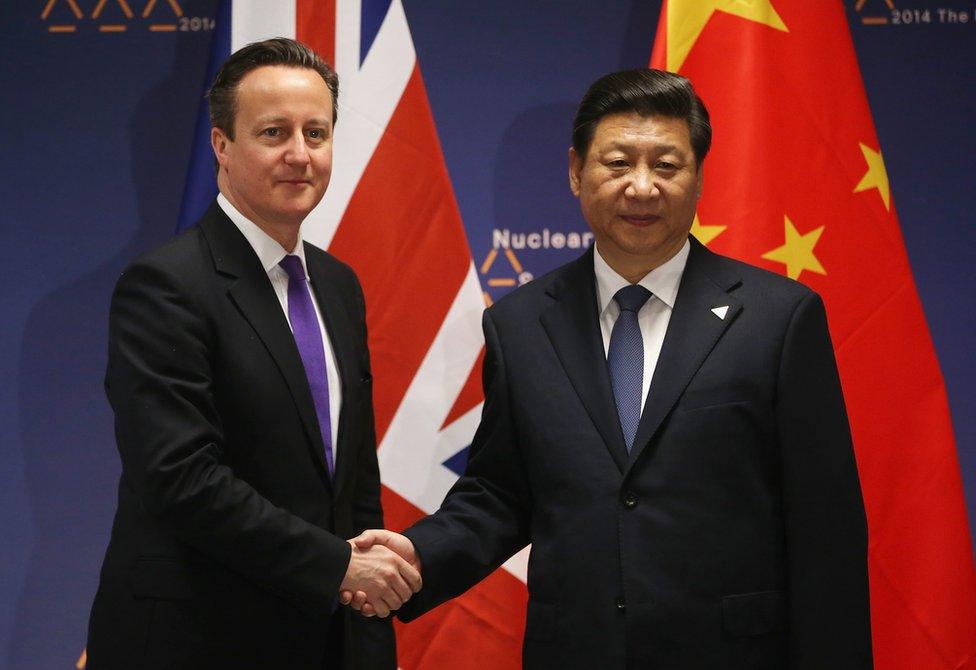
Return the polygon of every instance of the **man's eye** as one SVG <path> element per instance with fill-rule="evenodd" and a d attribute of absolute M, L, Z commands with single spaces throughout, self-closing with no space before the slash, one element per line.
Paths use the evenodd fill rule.
<path fill-rule="evenodd" d="M 659 161 L 656 166 L 658 169 L 669 170 L 673 170 L 677 167 L 672 163 L 665 161 Z"/>
<path fill-rule="evenodd" d="M 307 136 L 311 139 L 324 139 L 325 135 L 324 131 L 320 129 L 311 129 L 307 131 Z"/>
<path fill-rule="evenodd" d="M 626 160 L 622 159 L 616 159 L 608 162 L 608 166 L 614 168 L 620 168 L 627 167 L 628 164 Z"/>
<path fill-rule="evenodd" d="M 264 134 L 270 137 L 278 137 L 280 134 L 280 129 L 275 127 L 271 127 L 273 128 L 268 128 L 264 130 Z"/>

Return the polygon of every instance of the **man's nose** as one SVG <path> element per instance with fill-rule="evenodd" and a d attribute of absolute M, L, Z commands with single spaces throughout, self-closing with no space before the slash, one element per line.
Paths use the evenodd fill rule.
<path fill-rule="evenodd" d="M 626 195 L 629 197 L 639 199 L 646 199 L 656 196 L 658 192 L 657 184 L 653 170 L 647 168 L 639 167 L 631 173 L 631 178 L 627 188 Z"/>
<path fill-rule="evenodd" d="M 300 165 L 309 163 L 309 157 L 308 148 L 306 144 L 304 133 L 296 133 L 287 145 L 285 155 L 285 161 L 290 164 Z"/>

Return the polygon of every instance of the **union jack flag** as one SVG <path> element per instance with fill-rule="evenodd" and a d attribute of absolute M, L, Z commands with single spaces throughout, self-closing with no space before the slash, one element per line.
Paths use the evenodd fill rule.
<path fill-rule="evenodd" d="M 339 113 L 335 130 L 333 172 L 328 192 L 303 225 L 303 238 L 346 261 L 356 270 L 365 291 L 373 373 L 377 436 L 387 526 L 398 531 L 436 508 L 465 465 L 467 448 L 478 422 L 482 403 L 480 376 L 483 344 L 480 322 L 484 299 L 444 160 L 401 0 L 288 0 L 274 3 L 258 0 L 224 0 L 219 7 L 207 85 L 226 56 L 250 42 L 279 36 L 296 38 L 312 47 L 335 66 L 340 78 Z M 525 613 L 527 549 L 471 591 L 408 626 L 398 625 L 399 660 L 402 668 L 518 668 Z M 181 215 L 180 228 L 193 224 L 216 193 L 206 107 L 202 104 Z"/>

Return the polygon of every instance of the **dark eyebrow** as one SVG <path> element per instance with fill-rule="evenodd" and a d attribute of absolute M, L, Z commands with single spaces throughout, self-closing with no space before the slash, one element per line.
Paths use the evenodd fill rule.
<path fill-rule="evenodd" d="M 277 116 L 259 117 L 256 120 L 256 125 L 277 124 L 287 123 L 291 120 L 289 117 L 281 115 L 275 115 Z M 309 120 L 306 125 L 310 125 L 323 126 L 328 125 L 328 121 L 326 117 L 314 118 Z"/>
<path fill-rule="evenodd" d="M 288 121 L 287 117 L 282 116 L 278 116 L 262 117 L 258 117 L 256 121 L 258 125 L 263 125 L 269 123 L 282 123 Z"/>
<path fill-rule="evenodd" d="M 635 145 L 632 143 L 626 142 L 612 141 L 605 147 L 609 150 L 617 149 L 622 150 L 626 150 L 633 149 Z M 679 148 L 675 145 L 671 144 L 656 146 L 656 152 L 659 153 L 678 152 Z"/>

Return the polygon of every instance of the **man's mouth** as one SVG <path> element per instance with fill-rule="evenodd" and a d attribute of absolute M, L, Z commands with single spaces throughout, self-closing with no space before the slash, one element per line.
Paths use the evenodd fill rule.
<path fill-rule="evenodd" d="M 633 225 L 641 227 L 653 225 L 661 219 L 661 215 L 647 214 L 623 214 L 619 217 Z"/>

